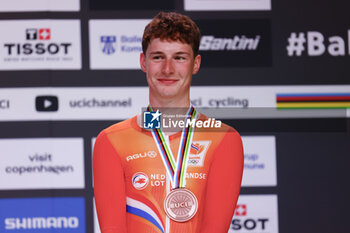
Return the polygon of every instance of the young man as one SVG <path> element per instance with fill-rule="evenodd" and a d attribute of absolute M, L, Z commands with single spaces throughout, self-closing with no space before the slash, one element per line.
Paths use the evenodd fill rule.
<path fill-rule="evenodd" d="M 203 130 L 199 132 L 196 128 L 177 132 L 164 132 L 156 130 L 147 131 L 141 127 L 141 117 L 135 117 L 111 126 L 100 133 L 95 143 L 93 162 L 95 199 L 99 222 L 102 233 L 166 233 L 224 233 L 228 231 L 239 194 L 243 167 L 243 150 L 240 136 L 235 130 L 224 124 L 217 130 Z M 192 75 L 197 73 L 200 66 L 201 58 L 198 54 L 200 35 L 199 29 L 193 21 L 186 16 L 176 13 L 164 13 L 160 12 L 145 28 L 142 44 L 143 52 L 140 56 L 141 69 L 146 73 L 149 89 L 149 110 L 164 109 L 189 109 L 187 115 L 193 119 L 204 120 L 209 118 L 197 113 L 190 103 L 190 86 Z"/>

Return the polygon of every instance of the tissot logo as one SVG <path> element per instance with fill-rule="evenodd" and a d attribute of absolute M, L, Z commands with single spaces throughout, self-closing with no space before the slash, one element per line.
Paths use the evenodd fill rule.
<path fill-rule="evenodd" d="M 36 40 L 37 38 L 37 29 L 26 29 L 26 39 L 29 40 Z"/>
<path fill-rule="evenodd" d="M 49 54 L 53 55 L 58 53 L 62 53 L 66 55 L 69 53 L 72 43 L 59 43 L 53 42 L 49 43 L 44 41 L 49 41 L 51 38 L 51 28 L 40 28 L 38 29 L 30 28 L 25 30 L 25 38 L 29 43 L 5 43 L 4 46 L 6 51 L 8 55 L 19 55 L 24 54 L 28 55 L 33 54 L 41 55 L 45 54 Z"/>
<path fill-rule="evenodd" d="M 56 96 L 37 96 L 35 100 L 35 102 L 36 110 L 40 112 L 49 112 L 58 111 L 58 97 Z"/>
<path fill-rule="evenodd" d="M 78 69 L 81 67 L 80 40 L 80 24 L 79 20 L 59 20 L 48 19 L 44 20 L 1 20 L 0 23 L 0 70 L 15 70 L 52 69 Z"/>
<path fill-rule="evenodd" d="M 252 218 L 244 218 L 240 219 L 236 219 L 232 220 L 232 229 L 237 230 L 265 230 L 266 226 L 266 222 L 267 224 L 269 220 L 268 218 L 260 218 L 256 219 Z M 237 206 L 235 210 L 235 216 L 247 216 L 247 205 L 245 204 L 237 204 Z"/>
<path fill-rule="evenodd" d="M 236 207 L 234 216 L 232 220 L 230 230 L 229 228 L 229 233 L 239 232 L 240 233 L 278 233 L 277 204 L 277 195 L 240 195 Z"/>
<path fill-rule="evenodd" d="M 244 204 L 237 204 L 235 211 L 235 216 L 246 216 L 247 214 L 247 206 Z"/>
<path fill-rule="evenodd" d="M 51 35 L 50 30 L 51 29 L 45 28 L 41 29 L 39 29 L 39 40 L 49 40 L 50 38 L 50 33 Z"/>
<path fill-rule="evenodd" d="M 222 67 L 253 66 L 270 66 L 272 61 L 271 47 L 270 24 L 268 20 L 263 19 L 259 20 L 208 20 L 198 21 L 198 24 L 201 29 L 202 36 L 200 42 L 200 52 L 205 58 L 202 62 L 203 67 Z"/>
<path fill-rule="evenodd" d="M 29 40 L 38 40 L 36 39 L 43 40 L 50 40 L 51 36 L 51 32 L 50 28 L 41 28 L 39 29 L 26 29 L 26 39 Z"/>

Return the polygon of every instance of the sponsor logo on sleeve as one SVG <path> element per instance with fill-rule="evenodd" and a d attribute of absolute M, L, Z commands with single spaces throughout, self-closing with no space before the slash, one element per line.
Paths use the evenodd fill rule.
<path fill-rule="evenodd" d="M 126 159 L 127 162 L 145 158 L 152 158 L 152 159 L 156 157 L 157 157 L 157 152 L 153 151 L 146 151 L 148 152 L 136 153 L 132 155 L 127 156 Z"/>

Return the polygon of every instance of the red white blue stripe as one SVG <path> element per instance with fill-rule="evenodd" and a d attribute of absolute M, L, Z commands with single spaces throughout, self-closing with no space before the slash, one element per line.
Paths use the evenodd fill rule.
<path fill-rule="evenodd" d="M 165 233 L 165 228 L 163 223 L 161 219 L 161 214 L 160 216 L 159 212 L 152 203 L 146 203 L 149 201 L 145 199 L 144 202 L 142 202 L 133 198 L 127 196 L 126 201 L 127 205 L 126 208 L 127 212 L 134 215 L 138 216 L 148 221 L 154 225 L 160 232 Z"/>

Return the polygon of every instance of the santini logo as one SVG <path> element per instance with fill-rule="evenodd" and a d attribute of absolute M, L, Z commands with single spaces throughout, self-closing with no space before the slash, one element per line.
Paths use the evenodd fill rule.
<path fill-rule="evenodd" d="M 256 50 L 258 46 L 260 40 L 260 36 L 258 35 L 254 37 L 256 38 L 248 38 L 244 35 L 240 36 L 237 36 L 237 35 L 232 38 L 215 38 L 214 36 L 210 35 L 205 35 L 201 37 L 200 46 L 200 50 L 252 50 Z"/>
<path fill-rule="evenodd" d="M 71 229 L 78 228 L 79 226 L 79 219 L 76 217 L 34 217 L 30 218 L 6 218 L 5 221 L 5 229 L 9 230 L 24 229 L 60 229 L 62 228 L 67 229 Z"/>

